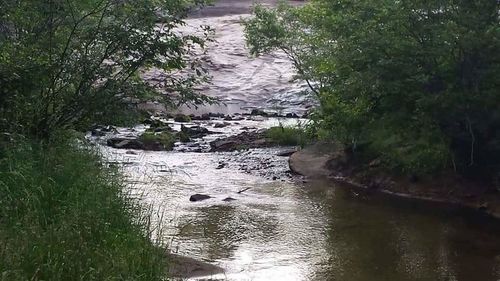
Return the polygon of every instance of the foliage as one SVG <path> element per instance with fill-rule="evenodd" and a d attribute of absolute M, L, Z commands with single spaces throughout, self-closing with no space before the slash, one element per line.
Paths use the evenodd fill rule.
<path fill-rule="evenodd" d="M 309 81 L 321 104 L 315 115 L 316 120 L 321 132 L 330 131 L 329 135 L 343 142 L 355 151 L 381 156 L 390 167 L 409 173 L 430 173 L 450 166 L 465 174 L 481 171 L 496 172 L 500 163 L 500 51 L 500 2 L 493 0 L 468 1 L 464 0 L 375 1 L 363 0 L 342 0 L 338 1 L 314 0 L 302 7 L 294 8 L 282 4 L 275 11 L 256 6 L 254 18 L 246 22 L 246 37 L 253 53 L 258 54 L 276 50 L 285 51 L 294 62 L 300 76 Z"/>
<path fill-rule="evenodd" d="M 102 0 L 34 1 L 0 0 L 0 81 L 0 128 L 4 131 L 15 131 L 46 139 L 58 128 L 85 128 L 95 122 L 109 122 L 130 112 L 134 105 L 142 100 L 155 100 L 172 105 L 188 102 L 199 103 L 211 100 L 194 92 L 193 87 L 206 78 L 205 72 L 191 55 L 195 49 L 204 46 L 205 38 L 181 34 L 175 29 L 183 24 L 183 19 L 189 10 L 206 2 L 202 0 Z M 142 74 L 150 69 L 161 73 L 154 82 L 142 80 Z M 178 72 L 188 68 L 192 74 L 182 75 Z"/>
<path fill-rule="evenodd" d="M 275 142 L 280 145 L 299 146 L 304 146 L 308 142 L 309 138 L 305 129 L 298 126 L 279 126 L 273 127 L 266 131 L 266 136 Z"/>
<path fill-rule="evenodd" d="M 156 132 L 146 132 L 141 135 L 139 139 L 144 143 L 146 144 L 151 143 L 158 143 L 162 145 L 164 149 L 168 150 L 172 150 L 174 146 L 176 140 L 174 135 L 172 133 L 164 131 L 165 132 L 154 133 Z"/>
<path fill-rule="evenodd" d="M 27 142 L 18 138 L 15 144 L 2 144 L 7 148 L 0 159 L 0 261 L 0 280 L 164 280 L 165 268 L 164 253 L 151 243 L 149 235 L 151 227 L 145 210 L 123 193 L 122 180 L 115 170 L 106 167 L 100 162 L 99 157 L 81 142 L 69 144 L 65 142 L 52 143 L 49 148 Z"/>

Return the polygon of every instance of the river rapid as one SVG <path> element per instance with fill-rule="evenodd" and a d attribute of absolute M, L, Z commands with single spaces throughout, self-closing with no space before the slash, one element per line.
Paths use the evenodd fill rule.
<path fill-rule="evenodd" d="M 234 135 L 244 130 L 256 130 L 284 123 L 292 124 L 306 120 L 285 118 L 247 117 L 237 121 L 211 120 L 194 122 L 217 133 L 191 144 L 177 145 L 172 152 L 160 152 L 116 149 L 104 146 L 106 137 L 95 138 L 106 160 L 121 166 L 129 184 L 127 191 L 150 209 L 153 225 L 159 226 L 152 234 L 153 239 L 169 247 L 172 252 L 206 261 L 221 266 L 227 272 L 214 276 L 198 277 L 197 280 L 284 280 L 395 281 L 417 280 L 428 281 L 500 281 L 500 229 L 497 224 L 486 219 L 432 207 L 409 201 L 396 200 L 373 194 L 359 194 L 346 187 L 323 181 L 310 181 L 290 173 L 287 157 L 276 156 L 284 147 L 254 149 L 235 152 L 193 152 L 208 149 L 208 142 L 223 136 Z M 244 44 L 243 29 L 239 24 L 243 12 L 248 12 L 248 1 L 224 1 L 211 12 L 200 12 L 198 17 L 187 20 L 188 26 L 210 25 L 215 31 L 215 42 L 209 46 L 207 61 L 214 79 L 211 84 L 202 89 L 204 93 L 221 99 L 228 105 L 202 109 L 202 111 L 218 111 L 226 114 L 242 113 L 254 108 L 263 108 L 271 111 L 305 113 L 315 100 L 300 94 L 305 86 L 303 82 L 293 80 L 294 70 L 283 54 L 276 54 L 258 58 L 251 58 Z M 119 128 L 118 136 L 136 135 L 145 130 L 145 126 L 141 125 L 134 128 Z M 190 196 L 196 193 L 210 195 L 210 199 L 199 202 L 189 202 Z M 172 128 L 179 129 L 180 124 L 169 119 Z M 216 128 L 215 124 L 227 122 L 225 128 Z M 229 197 L 236 200 L 223 201 Z"/>

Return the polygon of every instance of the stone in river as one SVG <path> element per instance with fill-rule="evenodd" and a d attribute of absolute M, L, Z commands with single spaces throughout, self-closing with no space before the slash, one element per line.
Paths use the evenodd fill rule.
<path fill-rule="evenodd" d="M 206 200 L 211 198 L 211 196 L 202 194 L 195 194 L 191 196 L 189 200 L 192 202 L 196 202 Z"/>

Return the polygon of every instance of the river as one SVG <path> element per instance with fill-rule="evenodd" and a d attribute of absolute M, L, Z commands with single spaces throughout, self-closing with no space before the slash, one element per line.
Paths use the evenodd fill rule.
<path fill-rule="evenodd" d="M 289 172 L 287 158 L 275 155 L 284 148 L 257 149 L 223 153 L 204 153 L 190 152 L 190 144 L 181 146 L 170 152 L 127 151 L 100 146 L 105 157 L 109 162 L 119 163 L 127 177 L 130 195 L 138 197 L 144 205 L 150 207 L 153 224 L 161 226 L 151 235 L 160 243 L 168 245 L 172 252 L 200 259 L 224 267 L 225 274 L 201 278 L 201 280 L 284 280 L 395 281 L 417 280 L 428 281 L 500 281 L 500 229 L 497 223 L 451 210 L 426 206 L 413 202 L 396 200 L 372 194 L 359 194 L 346 187 L 323 181 L 307 181 Z M 195 27 L 201 24 L 208 24 L 216 30 L 216 42 L 209 47 L 208 59 L 214 80 L 202 90 L 206 93 L 224 100 L 230 106 L 206 109 L 224 111 L 228 113 L 243 112 L 253 108 L 302 113 L 313 104 L 313 100 L 298 94 L 305 88 L 303 83 L 292 80 L 293 72 L 291 65 L 281 53 L 261 58 L 250 58 L 244 45 L 239 13 L 248 12 L 248 5 L 238 6 L 237 0 L 228 8 L 220 5 L 188 21 L 188 26 Z M 201 125 L 222 134 L 209 136 L 195 147 L 201 147 L 214 138 L 238 133 L 244 128 L 265 128 L 285 122 L 294 123 L 297 119 L 262 118 L 252 120 L 230 121 L 227 127 L 214 130 L 213 125 L 223 120 L 197 121 Z M 209 194 L 213 198 L 200 202 L 190 202 L 189 197 L 195 193 Z M 145 127 L 139 126 L 133 129 L 120 128 L 121 135 L 140 133 Z M 223 201 L 227 196 L 237 200 L 229 202 Z M 173 127 L 180 127 L 178 123 L 172 122 Z"/>

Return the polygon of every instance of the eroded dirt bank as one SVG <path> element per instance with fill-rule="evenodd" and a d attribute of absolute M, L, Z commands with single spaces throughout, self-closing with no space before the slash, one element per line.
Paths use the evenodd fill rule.
<path fill-rule="evenodd" d="M 469 180 L 450 172 L 437 176 L 425 178 L 396 176 L 388 173 L 383 170 L 377 160 L 372 161 L 366 164 L 355 163 L 335 144 L 320 143 L 309 147 L 293 154 L 289 160 L 290 168 L 296 173 L 312 178 L 326 178 L 338 183 L 344 183 L 359 190 L 371 192 L 377 192 L 401 198 L 425 201 L 439 204 L 445 207 L 453 207 L 464 208 L 475 211 L 479 214 L 484 214 L 500 220 L 500 191 L 491 183 Z"/>

